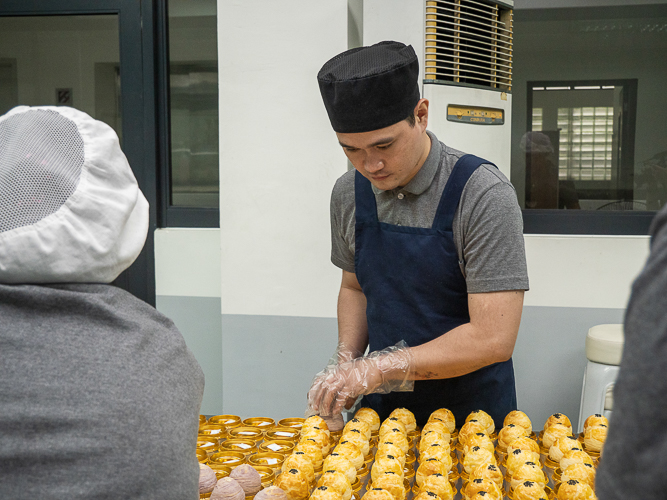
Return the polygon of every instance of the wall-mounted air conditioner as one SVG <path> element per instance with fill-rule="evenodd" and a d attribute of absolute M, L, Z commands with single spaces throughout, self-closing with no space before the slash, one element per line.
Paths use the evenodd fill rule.
<path fill-rule="evenodd" d="M 513 3 L 478 0 L 363 0 L 363 45 L 369 45 L 384 40 L 397 40 L 412 45 L 419 56 L 423 97 L 430 100 L 429 127 L 442 142 L 457 149 L 483 157 L 496 164 L 509 179 L 510 171 L 511 105 L 512 75 L 512 21 Z"/>

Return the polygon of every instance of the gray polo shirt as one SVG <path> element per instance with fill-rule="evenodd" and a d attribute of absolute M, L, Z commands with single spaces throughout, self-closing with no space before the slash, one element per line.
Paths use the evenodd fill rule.
<path fill-rule="evenodd" d="M 525 290 L 529 289 L 524 246 L 522 216 L 512 183 L 493 165 L 482 165 L 473 174 L 464 188 L 453 222 L 454 243 L 459 254 L 459 263 L 467 284 L 468 293 L 480 293 L 507 290 Z M 443 190 L 456 162 L 465 153 L 451 148 L 442 143 L 429 131 L 431 150 L 423 166 L 405 187 L 384 191 L 373 187 L 377 204 L 379 221 L 391 224 L 425 228 L 431 227 Z M 355 231 L 354 169 L 339 178 L 334 187 L 331 200 L 332 263 L 338 267 L 354 273 Z"/>

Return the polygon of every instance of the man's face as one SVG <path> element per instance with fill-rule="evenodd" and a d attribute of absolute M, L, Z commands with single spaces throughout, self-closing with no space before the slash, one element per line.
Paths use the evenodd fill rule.
<path fill-rule="evenodd" d="M 426 126 L 426 120 L 418 119 L 414 128 L 405 120 L 385 128 L 367 132 L 357 133 L 335 133 L 346 155 L 355 168 L 375 186 L 383 190 L 389 190 L 405 186 L 416 174 L 424 162 L 430 150 L 430 140 L 425 132 Z"/>

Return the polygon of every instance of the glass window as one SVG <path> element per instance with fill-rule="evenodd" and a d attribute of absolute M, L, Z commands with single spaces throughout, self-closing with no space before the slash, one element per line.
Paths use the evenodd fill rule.
<path fill-rule="evenodd" d="M 218 85 L 216 0 L 168 0 L 169 77 L 170 99 L 170 140 L 171 148 L 170 190 L 169 205 L 175 207 L 219 208 Z"/>
<path fill-rule="evenodd" d="M 545 9 L 517 9 L 514 13 L 512 160 L 512 177 L 525 217 L 528 212 L 572 210 L 594 213 L 614 211 L 633 212 L 655 211 L 667 202 L 667 123 L 664 119 L 667 109 L 667 95 L 663 90 L 667 75 L 667 58 L 658 56 L 667 52 L 667 5 L 644 5 L 628 7 Z"/>

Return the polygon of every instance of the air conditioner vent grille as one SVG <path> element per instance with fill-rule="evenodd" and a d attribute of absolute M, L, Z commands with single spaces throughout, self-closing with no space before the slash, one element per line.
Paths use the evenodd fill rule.
<path fill-rule="evenodd" d="M 426 0 L 425 80 L 434 82 L 441 81 L 507 91 L 511 91 L 512 67 L 512 9 L 492 3 L 486 3 L 480 0 Z"/>

